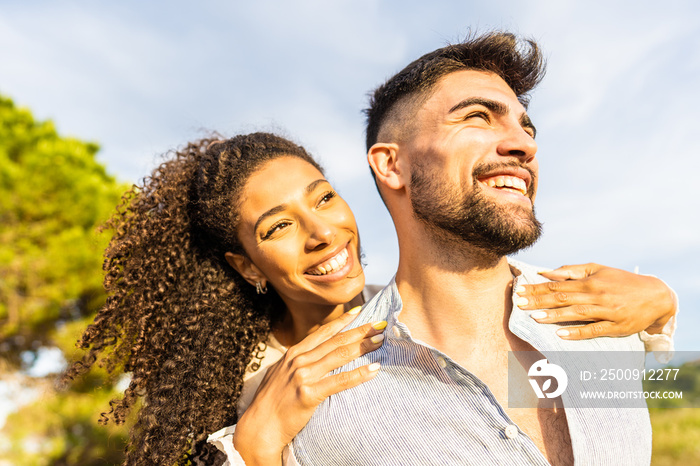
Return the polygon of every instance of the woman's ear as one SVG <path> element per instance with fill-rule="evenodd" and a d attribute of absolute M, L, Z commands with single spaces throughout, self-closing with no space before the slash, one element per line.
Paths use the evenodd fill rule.
<path fill-rule="evenodd" d="M 254 286 L 259 282 L 264 289 L 266 287 L 267 281 L 266 277 L 263 274 L 247 256 L 241 254 L 237 254 L 229 252 L 225 252 L 225 258 L 229 265 L 235 269 L 247 282 Z"/>
<path fill-rule="evenodd" d="M 375 143 L 369 150 L 367 156 L 368 162 L 376 177 L 378 184 L 382 185 L 391 190 L 398 190 L 404 188 L 406 184 L 405 176 L 408 176 L 402 169 L 402 164 L 399 159 L 398 154 L 399 146 L 395 143 Z"/>

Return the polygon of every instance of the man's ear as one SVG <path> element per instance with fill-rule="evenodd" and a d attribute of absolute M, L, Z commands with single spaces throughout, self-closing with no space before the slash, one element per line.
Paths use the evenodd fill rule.
<path fill-rule="evenodd" d="M 252 261 L 245 255 L 226 252 L 225 254 L 225 258 L 229 265 L 235 269 L 247 282 L 254 286 L 259 282 L 264 289 L 267 283 L 267 279 Z"/>
<path fill-rule="evenodd" d="M 403 160 L 398 157 L 398 144 L 394 143 L 375 143 L 369 150 L 367 156 L 368 162 L 376 177 L 378 182 L 390 189 L 397 190 L 404 188 L 406 184 L 407 171 L 403 170 Z"/>

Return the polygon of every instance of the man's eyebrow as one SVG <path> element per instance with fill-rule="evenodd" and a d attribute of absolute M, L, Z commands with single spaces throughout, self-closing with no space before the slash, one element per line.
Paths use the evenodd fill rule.
<path fill-rule="evenodd" d="M 471 97 L 463 100 L 451 108 L 448 113 L 449 114 L 467 107 L 474 105 L 480 105 L 488 109 L 497 115 L 501 116 L 508 113 L 508 106 L 501 102 L 478 97 Z M 519 118 L 519 122 L 522 127 L 531 129 L 533 132 L 533 138 L 536 133 L 536 128 L 527 114 L 523 113 Z"/>
<path fill-rule="evenodd" d="M 479 97 L 474 97 L 465 99 L 458 103 L 449 110 L 448 114 L 450 114 L 461 109 L 474 105 L 479 105 L 483 106 L 487 108 L 494 113 L 498 115 L 503 115 L 508 113 L 508 106 L 501 102 L 483 98 Z"/>
<path fill-rule="evenodd" d="M 257 231 L 259 226 L 262 221 L 271 216 L 283 211 L 288 208 L 287 204 L 280 204 L 268 210 L 261 215 L 257 220 L 254 226 L 253 231 Z M 319 179 L 314 181 L 304 188 L 304 194 L 307 195 L 313 191 L 319 184 L 329 182 L 325 179 Z"/>

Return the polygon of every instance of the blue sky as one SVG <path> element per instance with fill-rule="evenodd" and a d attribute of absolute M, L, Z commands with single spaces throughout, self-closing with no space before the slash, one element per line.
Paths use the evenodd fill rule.
<path fill-rule="evenodd" d="M 54 120 L 61 133 L 101 143 L 100 159 L 117 178 L 134 182 L 149 173 L 161 153 L 214 129 L 228 135 L 265 129 L 283 133 L 307 147 L 323 162 L 329 177 L 356 212 L 368 263 L 366 273 L 371 283 L 388 282 L 397 264 L 397 248 L 392 224 L 373 187 L 365 161 L 362 112 L 368 92 L 419 55 L 463 37 L 470 30 L 506 29 L 538 40 L 549 62 L 547 78 L 533 95 L 529 112 L 538 128 L 540 186 L 537 201 L 538 216 L 545 224 L 545 236 L 520 258 L 546 267 L 591 261 L 660 276 L 676 289 L 682 301 L 677 349 L 699 350 L 700 273 L 694 263 L 700 259 L 700 212 L 692 179 L 700 174 L 700 150 L 696 142 L 700 120 L 700 94 L 696 85 L 700 69 L 700 16 L 695 2 L 628 2 L 535 1 L 441 1 L 380 1 L 138 2 L 0 1 L 0 92 L 32 110 L 37 118 Z"/>

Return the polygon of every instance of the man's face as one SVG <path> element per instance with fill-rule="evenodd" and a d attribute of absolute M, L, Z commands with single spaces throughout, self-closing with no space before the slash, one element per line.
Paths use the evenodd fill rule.
<path fill-rule="evenodd" d="M 533 203 L 536 191 L 538 165 L 535 155 L 537 147 L 534 139 L 535 129 L 513 91 L 501 78 L 492 73 L 467 70 L 449 74 L 438 82 L 435 92 L 417 111 L 413 134 L 400 146 L 402 151 L 407 151 L 411 176 L 409 186 L 410 198 L 415 215 L 427 224 L 436 235 L 447 240 L 462 240 L 491 254 L 499 256 L 510 254 L 533 244 L 541 234 L 541 224 L 535 219 Z"/>

